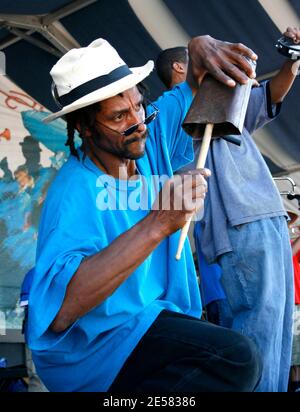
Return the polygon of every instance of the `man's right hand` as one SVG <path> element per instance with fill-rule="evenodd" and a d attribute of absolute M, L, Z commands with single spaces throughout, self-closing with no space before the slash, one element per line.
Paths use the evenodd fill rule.
<path fill-rule="evenodd" d="M 251 49 L 240 43 L 233 43 L 217 40 L 208 35 L 194 37 L 189 43 L 188 47 L 189 51 L 189 76 L 193 78 L 194 84 L 200 84 L 207 72 L 219 81 L 230 87 L 234 87 L 237 82 L 243 84 L 247 82 L 249 77 L 254 79 L 256 76 L 255 72 L 247 59 L 257 60 L 257 55 Z"/>
<path fill-rule="evenodd" d="M 170 235 L 183 227 L 190 216 L 202 208 L 204 204 L 204 200 L 207 190 L 207 185 L 206 178 L 210 176 L 211 172 L 207 169 L 196 169 L 184 174 L 175 175 L 165 183 L 152 207 L 151 213 L 156 214 L 156 218 L 155 221 L 160 224 L 161 229 L 166 236 Z"/>

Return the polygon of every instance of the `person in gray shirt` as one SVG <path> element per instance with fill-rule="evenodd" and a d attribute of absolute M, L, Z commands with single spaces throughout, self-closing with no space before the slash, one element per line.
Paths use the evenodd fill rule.
<path fill-rule="evenodd" d="M 155 68 L 158 76 L 167 89 L 171 90 L 175 85 L 185 81 L 186 80 L 188 65 L 188 51 L 187 47 L 179 46 L 162 50 L 157 57 L 155 63 Z"/>
<path fill-rule="evenodd" d="M 279 114 L 281 103 L 296 78 L 296 69 L 292 60 L 287 60 L 276 76 L 252 90 L 241 139 L 242 143 L 240 147 L 228 143 L 223 139 L 217 139 L 212 143 L 206 165 L 212 172 L 208 187 L 208 193 L 202 225 L 202 249 L 209 263 L 218 262 L 222 269 L 222 283 L 232 311 L 232 328 L 252 338 L 258 346 L 263 357 L 263 374 L 256 391 L 274 392 L 287 390 L 291 357 L 292 336 L 293 288 L 293 274 L 291 250 L 286 220 L 287 215 L 269 170 L 251 135 L 257 129 L 263 126 Z M 284 35 L 293 39 L 295 43 L 300 41 L 300 30 L 288 28 Z"/>
<path fill-rule="evenodd" d="M 254 131 L 268 123 L 279 114 L 281 103 L 295 80 L 296 70 L 294 61 L 288 60 L 283 65 L 279 73 L 270 80 L 252 89 L 243 131 L 241 138 L 243 144 L 239 147 L 220 139 L 214 140 L 209 151 L 206 167 L 212 172 L 209 182 L 203 220 L 196 225 L 201 229 L 201 248 L 208 263 L 218 263 L 222 269 L 222 284 L 232 312 L 230 322 L 233 328 L 252 338 L 258 346 L 263 357 L 263 374 L 256 391 L 274 392 L 287 390 L 291 358 L 293 297 L 293 275 L 291 251 L 286 221 L 287 215 L 269 170 L 251 135 Z M 300 30 L 288 28 L 284 35 L 293 39 L 296 43 L 300 41 Z M 197 159 L 201 145 L 194 141 L 195 159 Z M 172 65 L 172 75 L 175 70 Z M 162 79 L 167 86 L 166 79 Z"/>

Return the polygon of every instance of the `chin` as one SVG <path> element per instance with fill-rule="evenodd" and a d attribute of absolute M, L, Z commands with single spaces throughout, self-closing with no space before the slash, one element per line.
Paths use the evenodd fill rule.
<path fill-rule="evenodd" d="M 145 141 L 141 141 L 143 142 L 139 142 L 139 145 L 134 144 L 132 145 L 128 145 L 128 146 L 125 150 L 125 154 L 124 152 L 125 158 L 132 160 L 136 160 L 144 156 L 145 152 Z M 135 148 L 129 146 L 136 146 Z M 133 150 L 134 149 L 136 150 Z"/>
<path fill-rule="evenodd" d="M 135 160 L 139 159 L 143 157 L 145 153 L 145 150 L 142 150 L 144 151 L 138 153 L 128 152 L 125 154 L 125 157 L 130 160 Z"/>

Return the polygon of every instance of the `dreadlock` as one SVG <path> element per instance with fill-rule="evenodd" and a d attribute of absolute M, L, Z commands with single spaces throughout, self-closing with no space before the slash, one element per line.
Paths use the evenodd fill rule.
<path fill-rule="evenodd" d="M 68 138 L 65 144 L 67 146 L 69 146 L 71 154 L 79 159 L 74 140 L 75 136 L 75 132 L 79 127 L 79 135 L 82 141 L 82 145 L 81 148 L 85 154 L 86 142 L 86 133 L 88 129 L 92 134 L 95 130 L 96 115 L 99 111 L 100 107 L 100 103 L 98 102 L 94 104 L 75 111 L 67 114 L 65 118 L 67 122 L 67 134 Z"/>
<path fill-rule="evenodd" d="M 139 93 L 142 95 L 143 99 L 143 107 L 146 114 L 146 103 L 149 99 L 150 93 L 149 89 L 145 83 L 144 82 L 140 82 L 137 86 Z"/>
<path fill-rule="evenodd" d="M 74 119 L 69 116 L 67 116 L 71 118 L 67 120 L 67 132 L 68 138 L 65 144 L 65 146 L 69 146 L 70 150 L 70 153 L 78 158 L 78 154 L 76 150 L 74 140 L 75 130 Z"/>

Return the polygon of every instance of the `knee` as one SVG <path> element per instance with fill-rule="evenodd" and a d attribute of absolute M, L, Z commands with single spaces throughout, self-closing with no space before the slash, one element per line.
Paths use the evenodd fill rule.
<path fill-rule="evenodd" d="M 236 372 L 233 377 L 234 381 L 233 383 L 234 391 L 245 392 L 252 392 L 256 387 L 261 377 L 262 371 L 262 359 L 257 346 L 251 339 L 241 334 L 236 345 L 233 349 L 231 361 L 233 361 L 236 367 Z"/>

